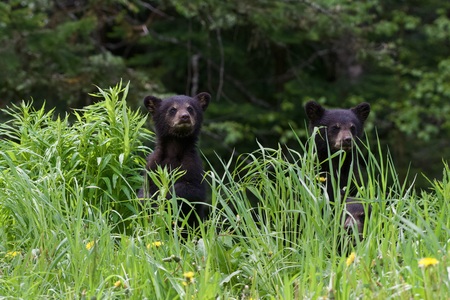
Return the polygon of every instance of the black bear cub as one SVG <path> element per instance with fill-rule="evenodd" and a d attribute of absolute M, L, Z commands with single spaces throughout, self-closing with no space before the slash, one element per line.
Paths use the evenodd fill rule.
<path fill-rule="evenodd" d="M 315 127 L 319 127 L 319 131 L 315 138 L 318 158 L 321 165 L 321 171 L 326 175 L 327 189 L 327 193 L 330 201 L 334 201 L 334 196 L 338 188 L 340 195 L 344 193 L 343 189 L 347 184 L 353 163 L 353 173 L 357 178 L 359 177 L 358 156 L 355 144 L 359 142 L 363 135 L 364 131 L 364 124 L 370 113 L 370 105 L 367 103 L 362 103 L 350 109 L 326 109 L 316 102 L 310 101 L 305 106 L 306 114 L 309 120 L 309 130 L 312 132 Z M 345 229 L 349 230 L 356 226 L 359 233 L 362 233 L 365 218 L 364 205 L 349 197 L 346 201 L 346 207 L 347 215 L 344 222 Z M 340 160 L 339 154 L 329 162 L 328 157 L 340 150 L 346 151 L 345 159 Z M 333 176 L 335 180 L 339 182 L 339 186 L 333 186 L 330 176 Z M 368 209 L 370 215 L 370 206 Z"/>
<path fill-rule="evenodd" d="M 207 205 L 202 205 L 206 200 L 205 185 L 203 181 L 203 172 L 202 161 L 197 150 L 197 143 L 203 120 L 203 112 L 207 109 L 211 96 L 207 93 L 201 93 L 193 97 L 180 95 L 171 97 L 164 100 L 148 95 L 144 100 L 144 104 L 152 116 L 156 137 L 156 142 L 154 150 L 147 158 L 146 170 L 153 171 L 159 166 L 173 170 L 177 168 L 186 173 L 176 181 L 170 190 L 171 194 L 173 190 L 178 198 L 183 198 L 191 203 L 200 219 L 204 219 L 208 213 Z M 139 192 L 138 197 L 156 199 L 159 189 L 146 173 L 144 185 Z M 180 201 L 181 211 L 184 216 L 191 214 L 187 222 L 192 226 L 197 224 L 197 217 L 190 206 Z"/>

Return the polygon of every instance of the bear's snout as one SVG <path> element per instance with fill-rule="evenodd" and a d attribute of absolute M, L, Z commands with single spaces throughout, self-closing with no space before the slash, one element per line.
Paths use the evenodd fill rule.
<path fill-rule="evenodd" d="M 337 150 L 342 149 L 346 151 L 351 149 L 353 145 L 353 137 L 352 133 L 348 130 L 341 130 L 338 134 L 337 136 L 334 144 L 334 148 Z"/>
<path fill-rule="evenodd" d="M 364 228 L 364 225 L 366 217 L 366 211 L 363 204 L 354 200 L 350 198 L 346 200 L 345 210 L 343 213 L 345 218 L 343 227 L 348 234 L 352 235 L 356 233 L 361 239 Z M 371 206 L 369 205 L 367 209 L 367 214 L 370 215 L 371 213 Z"/>
<path fill-rule="evenodd" d="M 184 112 L 180 114 L 179 119 L 179 123 L 190 123 L 191 121 L 191 120 L 190 116 L 188 112 Z"/>
<path fill-rule="evenodd" d="M 362 234 L 362 230 L 363 230 L 365 216 L 364 212 L 357 212 L 353 214 L 347 212 L 346 215 L 344 223 L 344 228 L 346 232 L 350 234 L 354 232 L 356 229 L 358 234 Z"/>

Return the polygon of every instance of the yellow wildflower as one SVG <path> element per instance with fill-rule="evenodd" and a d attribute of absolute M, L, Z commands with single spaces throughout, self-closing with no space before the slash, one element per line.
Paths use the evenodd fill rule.
<path fill-rule="evenodd" d="M 128 288 L 128 287 L 126 283 L 127 282 L 122 283 L 121 280 L 117 280 L 114 284 L 114 288 L 118 288 L 122 286 L 124 289 Z"/>
<path fill-rule="evenodd" d="M 161 247 L 164 243 L 160 241 L 156 241 L 150 244 L 147 244 L 147 249 L 150 249 L 152 247 L 158 248 Z"/>
<path fill-rule="evenodd" d="M 183 276 L 185 279 L 186 280 L 181 283 L 185 286 L 186 286 L 194 282 L 194 272 L 190 271 L 185 273 L 184 272 Z"/>
<path fill-rule="evenodd" d="M 327 180 L 327 178 L 323 176 L 316 176 L 316 180 L 322 183 L 326 182 Z"/>
<path fill-rule="evenodd" d="M 90 241 L 92 242 L 88 242 L 86 245 L 86 248 L 87 250 L 91 250 L 94 246 L 95 245 L 95 241 Z"/>
<path fill-rule="evenodd" d="M 429 257 L 424 258 L 420 259 L 418 263 L 419 267 L 426 268 L 426 267 L 435 265 L 439 263 L 439 261 L 437 259 Z"/>
<path fill-rule="evenodd" d="M 13 258 L 21 254 L 20 253 L 19 251 L 10 251 L 6 253 L 5 256 L 7 258 Z"/>
<path fill-rule="evenodd" d="M 354 262 L 356 257 L 356 253 L 354 252 L 352 252 L 349 256 L 346 261 L 346 265 L 349 266 Z"/>

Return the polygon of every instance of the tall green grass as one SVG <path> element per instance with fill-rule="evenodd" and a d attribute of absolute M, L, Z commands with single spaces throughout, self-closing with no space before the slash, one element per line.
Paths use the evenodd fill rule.
<path fill-rule="evenodd" d="M 98 92 L 99 102 L 65 116 L 56 116 L 44 107 L 36 109 L 26 103 L 6 109 L 11 121 L 0 124 L 1 133 L 4 137 L 0 142 L 0 296 L 29 299 L 88 299 L 95 298 L 136 299 L 352 299 L 446 299 L 450 293 L 448 263 L 450 170 L 444 161 L 442 181 L 430 179 L 430 190 L 416 191 L 413 184 L 400 180 L 388 152 L 376 143 L 366 142 L 362 164 L 367 166 L 365 184 L 358 186 L 357 198 L 365 205 L 372 205 L 372 214 L 365 227 L 362 240 L 357 239 L 355 244 L 343 233 L 341 215 L 345 205 L 339 197 L 335 203 L 329 203 L 324 192 L 325 186 L 318 180 L 319 174 L 313 143 L 299 141 L 296 149 L 258 147 L 255 151 L 235 159 L 218 159 L 222 166 L 215 170 L 211 164 L 205 178 L 211 188 L 211 216 L 194 231 L 179 220 L 177 199 L 158 199 L 159 208 L 152 210 L 150 203 L 141 204 L 135 194 L 142 184 L 143 159 L 150 150 L 143 145 L 154 135 L 145 129 L 146 116 L 128 109 L 126 102 L 128 87 L 120 85 Z M 160 182 L 161 188 L 167 192 L 179 173 L 162 169 L 151 175 Z M 423 257 L 434 258 L 440 263 L 425 267 L 418 264 Z"/>

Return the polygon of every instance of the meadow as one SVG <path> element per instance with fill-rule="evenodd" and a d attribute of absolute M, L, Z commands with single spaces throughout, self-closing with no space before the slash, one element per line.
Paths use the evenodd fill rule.
<path fill-rule="evenodd" d="M 129 87 L 119 84 L 113 88 L 97 90 L 98 103 L 60 117 L 46 107 L 34 108 L 28 103 L 4 109 L 11 119 L 0 125 L 1 138 L 0 145 L 0 297 L 7 299 L 359 299 L 448 299 L 450 292 L 450 265 L 448 261 L 450 232 L 450 167 L 443 161 L 443 180 L 429 179 L 429 190 L 417 191 L 414 187 L 414 174 L 407 180 L 401 181 L 387 149 L 382 149 L 376 141 L 365 141 L 364 153 L 367 177 L 363 186 L 359 186 L 357 198 L 366 205 L 372 205 L 372 213 L 365 226 L 362 239 L 343 233 L 341 215 L 345 205 L 339 198 L 334 204 L 327 201 L 316 160 L 313 143 L 299 141 L 297 149 L 267 148 L 263 146 L 236 159 L 217 157 L 223 167 L 215 168 L 204 158 L 209 170 L 205 175 L 211 194 L 211 217 L 194 230 L 176 216 L 179 209 L 176 199 L 157 199 L 160 208 L 152 209 L 148 201 L 142 205 L 135 195 L 142 183 L 142 172 L 153 134 L 147 127 L 146 115 L 127 108 L 126 99 Z M 162 197 L 181 173 L 162 169 L 150 176 L 160 184 Z"/>

